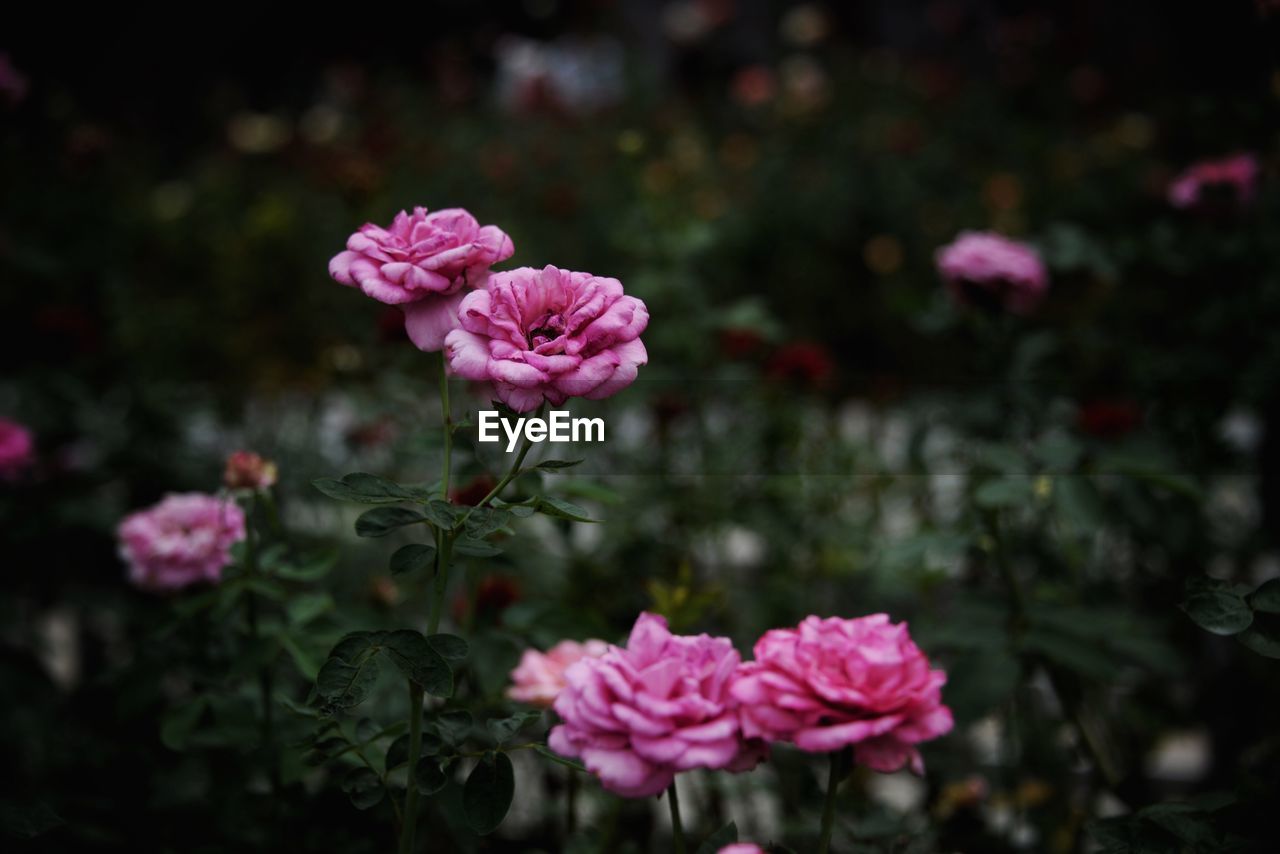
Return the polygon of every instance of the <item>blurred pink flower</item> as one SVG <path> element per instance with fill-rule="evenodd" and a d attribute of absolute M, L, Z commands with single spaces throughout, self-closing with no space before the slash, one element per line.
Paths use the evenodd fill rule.
<path fill-rule="evenodd" d="M 1019 314 L 1029 313 L 1039 304 L 1048 288 L 1047 270 L 1039 254 L 1030 246 L 995 233 L 966 231 L 961 233 L 954 242 L 939 249 L 935 257 L 938 270 L 955 297 L 962 303 L 990 309 L 1004 309 Z"/>
<path fill-rule="evenodd" d="M 766 854 L 761 847 L 752 843 L 735 843 L 722 847 L 716 854 Z"/>
<path fill-rule="evenodd" d="M 223 568 L 231 561 L 230 546 L 246 537 L 244 512 L 232 501 L 203 493 L 169 494 L 156 505 L 128 516 L 119 526 L 120 554 L 129 566 L 129 580 L 140 588 L 156 591 L 173 591 L 202 581 L 219 582 Z"/>
<path fill-rule="evenodd" d="M 11 104 L 15 105 L 24 100 L 28 89 L 28 79 L 13 64 L 8 53 L 0 50 L 0 99 L 6 100 Z"/>
<path fill-rule="evenodd" d="M 453 372 L 466 379 L 492 382 L 497 398 L 517 412 L 533 411 L 545 401 L 555 406 L 576 395 L 594 400 L 610 396 L 634 382 L 640 366 L 647 363 L 647 352 L 639 337 L 648 324 L 649 315 L 644 302 L 624 294 L 619 280 L 563 270 L 549 265 L 542 270 L 526 267 L 492 274 L 486 289 L 468 293 L 459 307 L 459 328 L 447 334 L 445 353 Z"/>
<path fill-rule="evenodd" d="M 767 631 L 755 644 L 755 661 L 742 664 L 734 679 L 731 693 L 741 703 L 743 735 L 773 741 L 788 741 L 808 752 L 831 752 L 853 744 L 856 761 L 879 771 L 892 772 L 908 764 L 916 773 L 923 773 L 923 763 L 915 744 L 949 733 L 953 725 L 951 711 L 941 703 L 941 688 L 947 679 L 943 671 L 930 668 L 929 661 L 909 637 L 906 624 L 891 624 L 887 615 L 878 614 L 855 619 L 807 617 L 797 628 Z"/>
<path fill-rule="evenodd" d="M 544 708 L 550 708 L 565 685 L 565 670 L 584 657 L 598 658 L 608 652 L 608 644 L 599 640 L 588 640 L 582 643 L 571 640 L 562 640 L 545 653 L 532 649 L 525 650 L 518 666 L 511 673 L 512 684 L 507 693 L 508 697 L 513 700 Z"/>
<path fill-rule="evenodd" d="M 1256 156 L 1249 153 L 1241 153 L 1215 160 L 1200 161 L 1179 175 L 1168 187 L 1168 200 L 1171 205 L 1180 209 L 1198 208 L 1216 201 L 1228 201 L 1238 204 L 1248 204 L 1255 194 L 1260 173 L 1260 167 Z M 1230 195 L 1230 199 L 1213 198 L 1214 194 L 1224 192 Z"/>
<path fill-rule="evenodd" d="M 387 229 L 368 223 L 348 238 L 347 249 L 334 257 L 329 264 L 330 275 L 341 284 L 360 288 L 367 295 L 383 303 L 400 306 L 405 314 L 405 330 L 418 349 L 434 352 L 442 348 L 445 335 L 456 326 L 456 310 L 466 288 L 482 287 L 491 265 L 511 257 L 515 249 L 509 237 L 495 225 L 481 226 L 471 214 L 461 209 L 447 209 L 430 213 L 418 206 L 411 215 L 402 210 Z"/>
<path fill-rule="evenodd" d="M 224 473 L 224 485 L 230 489 L 250 489 L 255 490 L 268 489 L 276 483 L 278 474 L 277 466 L 254 452 L 239 450 L 228 456 Z"/>
<path fill-rule="evenodd" d="M 0 416 L 0 480 L 13 481 L 35 462 L 35 444 L 31 431 L 22 424 Z"/>
<path fill-rule="evenodd" d="M 627 797 L 655 796 L 669 786 L 678 772 L 701 768 L 749 771 L 768 754 L 763 742 L 742 740 L 736 704 L 728 689 L 740 657 L 727 638 L 671 635 L 663 618 L 646 613 L 639 616 L 625 649 L 612 647 L 600 658 L 583 658 L 565 671 L 566 686 L 553 705 L 563 723 L 550 731 L 549 746 L 560 754 L 579 757 L 609 791 Z"/>

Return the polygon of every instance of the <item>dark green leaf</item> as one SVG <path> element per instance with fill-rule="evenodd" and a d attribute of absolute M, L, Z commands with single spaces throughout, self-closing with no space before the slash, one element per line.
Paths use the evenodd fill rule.
<path fill-rule="evenodd" d="M 1280 613 L 1280 577 L 1266 581 L 1255 590 L 1249 597 L 1249 604 L 1253 610 L 1268 613 Z"/>
<path fill-rule="evenodd" d="M 537 498 L 526 499 L 523 501 L 515 503 L 506 502 L 499 498 L 493 498 L 490 503 L 493 507 L 506 510 L 513 516 L 519 518 L 526 518 L 536 512 Z"/>
<path fill-rule="evenodd" d="M 465 526 L 468 537 L 476 540 L 480 540 L 492 533 L 506 526 L 512 517 L 509 510 L 497 508 L 481 508 L 473 511 Z"/>
<path fill-rule="evenodd" d="M 453 681 L 451 668 L 444 658 L 420 632 L 405 629 L 389 632 L 382 638 L 382 648 L 391 658 L 399 670 L 407 677 L 423 687 L 426 692 L 436 696 L 447 697 L 453 694 Z"/>
<path fill-rule="evenodd" d="M 341 787 L 356 808 L 362 810 L 368 809 L 381 801 L 385 793 L 380 779 L 376 773 L 368 768 L 357 768 L 349 772 L 342 781 Z"/>
<path fill-rule="evenodd" d="M 443 633 L 427 636 L 428 643 L 449 663 L 451 667 L 465 660 L 468 653 L 468 645 L 465 640 L 456 636 Z"/>
<path fill-rule="evenodd" d="M 380 507 L 364 512 L 355 522 L 355 532 L 362 537 L 382 537 L 401 527 L 423 521 L 425 517 L 416 510 L 402 507 Z"/>
<path fill-rule="evenodd" d="M 389 564 L 391 573 L 397 575 L 426 570 L 431 567 L 435 559 L 436 551 L 434 545 L 420 544 L 409 544 L 402 547 L 392 554 Z"/>
<path fill-rule="evenodd" d="M 415 491 L 374 475 L 365 473 L 350 473 L 340 479 L 322 478 L 313 481 L 313 486 L 326 495 L 339 500 L 368 504 L 392 504 L 419 498 L 420 494 Z"/>
<path fill-rule="evenodd" d="M 476 540 L 466 537 L 460 537 L 454 544 L 453 549 L 455 553 L 466 556 L 477 557 L 492 557 L 502 553 L 502 549 L 487 542 Z"/>
<path fill-rule="evenodd" d="M 735 822 L 731 821 L 706 839 L 697 849 L 696 854 L 716 854 L 724 847 L 736 843 L 738 839 L 738 831 Z"/>
<path fill-rule="evenodd" d="M 313 581 L 318 580 L 328 574 L 337 563 L 337 554 L 329 553 L 302 561 L 295 565 L 287 564 L 279 564 L 271 568 L 271 573 L 280 578 L 293 581 Z"/>
<path fill-rule="evenodd" d="M 1280 658 L 1280 617 L 1261 613 L 1256 615 L 1252 625 L 1247 629 L 1236 636 L 1238 641 L 1253 651 L 1264 656 L 1274 658 Z"/>
<path fill-rule="evenodd" d="M 988 480 L 979 485 L 974 493 L 974 501 L 978 506 L 988 509 L 998 509 L 1022 506 L 1030 503 L 1032 498 L 1031 477 L 1007 477 Z"/>
<path fill-rule="evenodd" d="M 385 760 L 385 770 L 389 772 L 407 763 L 408 760 L 410 737 L 407 733 L 395 739 L 388 748 Z"/>
<path fill-rule="evenodd" d="M 461 746 L 470 735 L 473 725 L 473 719 L 471 713 L 465 710 L 451 710 L 439 713 L 434 722 L 435 727 L 444 742 L 453 747 Z"/>
<path fill-rule="evenodd" d="M 447 778 L 438 760 L 429 755 L 420 759 L 414 769 L 413 781 L 420 793 L 424 795 L 431 795 L 443 788 L 447 782 Z"/>
<path fill-rule="evenodd" d="M 290 624 L 296 627 L 303 626 L 324 614 L 334 610 L 335 604 L 330 594 L 326 593 L 297 595 L 289 601 L 286 607 L 286 613 Z"/>
<path fill-rule="evenodd" d="M 573 503 L 557 498 L 543 496 L 539 498 L 536 507 L 538 512 L 551 517 L 583 522 L 594 522 L 599 521 L 589 517 L 586 510 Z"/>
<path fill-rule="evenodd" d="M 356 706 L 363 701 L 376 683 L 379 670 L 376 657 L 375 636 L 367 632 L 357 632 L 344 637 L 333 649 L 316 677 L 316 686 L 322 709 L 327 714 Z"/>
<path fill-rule="evenodd" d="M 524 726 L 542 717 L 541 712 L 532 711 L 530 712 L 522 712 L 503 719 L 490 719 L 486 724 L 488 731 L 498 745 L 502 745 Z"/>
<path fill-rule="evenodd" d="M 532 470 L 545 471 L 554 471 L 571 467 L 578 465 L 584 461 L 583 459 L 571 460 L 560 460 L 553 459 L 549 460 L 544 460 L 531 467 Z"/>
<path fill-rule="evenodd" d="M 1200 627 L 1215 634 L 1224 635 L 1235 635 L 1249 627 L 1253 620 L 1253 613 L 1240 595 L 1228 589 L 1215 589 L 1192 593 L 1180 606 Z"/>
<path fill-rule="evenodd" d="M 428 502 L 423 510 L 427 519 L 436 527 L 446 530 L 452 530 L 456 523 L 461 512 L 465 514 L 466 510 L 440 498 L 435 498 Z"/>
<path fill-rule="evenodd" d="M 502 753 L 486 755 L 473 769 L 465 784 L 463 794 L 463 813 L 467 826 L 476 833 L 482 835 L 490 833 L 500 825 L 510 806 L 514 793 L 514 775 L 510 758 Z"/>

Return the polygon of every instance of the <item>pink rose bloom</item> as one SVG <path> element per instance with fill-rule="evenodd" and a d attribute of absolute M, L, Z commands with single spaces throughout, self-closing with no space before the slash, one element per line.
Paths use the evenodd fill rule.
<path fill-rule="evenodd" d="M 456 310 L 466 288 L 482 287 L 491 265 L 510 257 L 514 251 L 511 239 L 495 225 L 481 226 L 471 214 L 461 209 L 447 209 L 428 214 L 427 208 L 417 207 L 411 216 L 402 210 L 387 229 L 368 223 L 348 239 L 347 249 L 330 260 L 329 274 L 341 284 L 358 287 L 367 295 L 383 303 L 400 306 L 405 314 L 405 330 L 415 345 L 425 351 L 440 351 L 446 334 L 457 325 Z"/>
<path fill-rule="evenodd" d="M 230 489 L 244 489 L 261 490 L 268 489 L 277 482 L 278 472 L 276 464 L 252 452 L 243 450 L 234 452 L 228 457 L 224 474 L 224 485 Z"/>
<path fill-rule="evenodd" d="M 619 280 L 563 270 L 549 265 L 540 271 L 529 267 L 492 274 L 486 289 L 468 293 L 459 307 L 459 327 L 447 335 L 444 352 L 454 373 L 469 380 L 492 382 L 497 398 L 517 412 L 528 412 L 545 402 L 560 406 L 568 397 L 606 398 L 634 382 L 640 366 L 647 363 L 647 352 L 639 337 L 648 324 L 649 312 L 642 301 L 624 294 Z"/>
<path fill-rule="evenodd" d="M 762 848 L 757 845 L 750 843 L 735 843 L 722 847 L 716 854 L 765 854 Z"/>
<path fill-rule="evenodd" d="M 728 688 L 741 658 L 727 638 L 671 635 L 663 618 L 646 613 L 639 616 L 625 649 L 612 647 L 600 658 L 583 658 L 565 671 L 566 686 L 553 705 L 563 723 L 550 731 L 549 746 L 559 754 L 580 757 L 588 769 L 599 777 L 605 789 L 626 797 L 654 796 L 670 786 L 677 772 L 698 768 L 744 771 L 754 767 L 768 752 L 762 741 L 743 743 L 736 703 Z"/>
<path fill-rule="evenodd" d="M 949 732 L 954 724 L 950 710 L 941 703 L 941 688 L 947 679 L 943 671 L 931 669 L 928 659 L 910 639 L 906 624 L 891 624 L 887 615 L 879 614 L 853 619 L 807 617 L 797 628 L 767 631 L 755 644 L 755 661 L 741 665 L 731 691 L 741 703 L 743 735 L 773 741 L 789 741 L 808 752 L 831 752 L 853 744 L 856 761 L 882 772 L 892 772 L 908 764 L 916 773 L 923 773 L 923 762 L 914 745 Z"/>
<path fill-rule="evenodd" d="M 1038 253 L 1029 245 L 1008 239 L 996 233 L 967 231 L 961 233 L 954 242 L 938 250 L 935 256 L 937 268 L 947 286 L 960 303 L 993 310 L 1005 309 L 1016 314 L 1027 314 L 1039 304 L 1048 288 L 1048 276 L 1046 268 Z"/>
<path fill-rule="evenodd" d="M 14 481 L 35 462 L 35 445 L 33 437 L 29 429 L 17 422 L 0 416 L 0 480 Z"/>
<path fill-rule="evenodd" d="M 1207 160 L 1196 163 L 1177 177 L 1168 188 L 1168 200 L 1171 205 L 1180 209 L 1200 208 L 1215 201 L 1228 201 L 1220 195 L 1215 199 L 1214 194 L 1224 192 L 1230 196 L 1229 201 L 1240 204 L 1246 204 L 1254 198 L 1261 168 L 1255 155 L 1242 153 L 1216 160 Z"/>
<path fill-rule="evenodd" d="M 129 566 L 129 580 L 145 590 L 174 591 L 202 581 L 215 582 L 220 580 L 222 569 L 231 562 L 230 547 L 245 537 L 245 517 L 239 506 L 230 500 L 199 493 L 169 494 L 156 505 L 128 516 L 119 526 L 120 554 Z"/>
<path fill-rule="evenodd" d="M 565 669 L 585 657 L 599 658 L 608 650 L 608 645 L 601 640 L 588 640 L 583 643 L 564 639 L 545 653 L 532 649 L 525 650 L 519 664 L 511 673 L 512 684 L 507 693 L 509 699 L 543 708 L 550 708 L 565 685 Z"/>

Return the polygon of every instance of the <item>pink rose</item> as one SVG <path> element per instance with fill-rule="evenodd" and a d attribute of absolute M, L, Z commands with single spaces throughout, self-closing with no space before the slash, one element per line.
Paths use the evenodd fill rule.
<path fill-rule="evenodd" d="M 742 705 L 743 735 L 773 741 L 789 741 L 808 752 L 831 752 L 853 744 L 856 761 L 882 772 L 892 772 L 909 763 L 914 772 L 923 774 L 923 762 L 914 745 L 949 732 L 954 724 L 950 710 L 941 703 L 941 688 L 947 679 L 943 671 L 931 669 L 928 659 L 910 639 L 906 624 L 891 624 L 887 615 L 879 614 L 853 619 L 807 617 L 796 629 L 769 630 L 755 643 L 755 661 L 742 664 L 730 690 Z"/>
<path fill-rule="evenodd" d="M 511 673 L 512 684 L 506 695 L 513 700 L 544 708 L 550 708 L 565 685 L 565 669 L 585 657 L 599 658 L 608 650 L 608 645 L 601 640 L 588 640 L 583 643 L 564 639 L 545 653 L 532 649 L 525 650 L 518 666 Z"/>
<path fill-rule="evenodd" d="M 129 580 L 145 590 L 172 591 L 203 581 L 216 582 L 220 580 L 222 569 L 231 562 L 230 547 L 245 537 L 245 517 L 239 506 L 230 500 L 200 493 L 169 494 L 156 505 L 128 516 L 119 526 L 120 554 L 129 566 Z"/>
<path fill-rule="evenodd" d="M 735 843 L 722 847 L 716 854 L 765 854 L 762 848 L 757 845 L 750 843 Z"/>
<path fill-rule="evenodd" d="M 1216 160 L 1200 161 L 1179 175 L 1168 187 L 1168 200 L 1173 207 L 1181 209 L 1206 208 L 1216 202 L 1228 202 L 1247 205 L 1254 198 L 1261 168 L 1255 155 L 1242 153 Z M 1230 198 L 1222 198 L 1223 192 Z"/>
<path fill-rule="evenodd" d="M 401 306 L 404 313 L 406 332 L 417 347 L 425 351 L 440 351 L 446 334 L 457 325 L 456 310 L 465 289 L 482 286 L 491 265 L 510 257 L 514 251 L 511 239 L 495 225 L 481 226 L 471 214 L 461 209 L 447 209 L 428 214 L 427 209 L 418 206 L 411 215 L 401 211 L 387 229 L 368 223 L 348 239 L 347 249 L 330 260 L 329 274 L 341 284 L 358 287 L 367 295 L 383 303 Z"/>
<path fill-rule="evenodd" d="M 234 452 L 228 457 L 224 474 L 224 485 L 230 489 L 246 489 L 257 490 L 268 489 L 276 483 L 278 474 L 277 465 L 255 453 L 241 450 Z"/>
<path fill-rule="evenodd" d="M 648 355 L 639 337 L 648 324 L 648 310 L 641 300 L 625 295 L 620 281 L 546 266 L 542 271 L 527 267 L 492 274 L 486 289 L 468 293 L 459 308 L 459 328 L 449 333 L 444 347 L 452 372 L 467 379 L 492 382 L 497 397 L 517 412 L 532 411 L 545 401 L 557 406 L 570 397 L 604 399 L 631 384 Z"/>
<path fill-rule="evenodd" d="M 945 283 L 959 302 L 991 310 L 1007 310 L 1017 314 L 1026 314 L 1033 310 L 1043 298 L 1048 286 L 1047 270 L 1038 253 L 1029 245 L 1008 239 L 996 233 L 967 231 L 961 233 L 953 243 L 939 249 L 935 256 L 937 268 Z"/>
<path fill-rule="evenodd" d="M 671 635 L 663 618 L 646 613 L 639 616 L 625 649 L 612 647 L 600 658 L 583 658 L 565 671 L 566 686 L 553 705 L 563 723 L 550 731 L 549 746 L 559 754 L 580 757 L 588 769 L 599 777 L 605 788 L 626 798 L 658 795 L 672 783 L 676 773 L 696 768 L 748 771 L 767 755 L 764 743 L 742 741 L 737 705 L 729 691 L 730 681 L 741 659 L 727 638 Z"/>
<path fill-rule="evenodd" d="M 0 417 L 0 480 L 11 481 L 15 480 L 35 462 L 35 446 L 32 434 L 24 425 L 6 418 Z"/>

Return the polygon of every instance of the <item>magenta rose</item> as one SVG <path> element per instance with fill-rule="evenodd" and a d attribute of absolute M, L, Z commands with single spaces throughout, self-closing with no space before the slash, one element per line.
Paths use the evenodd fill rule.
<path fill-rule="evenodd" d="M 727 638 L 671 635 L 663 618 L 646 613 L 639 616 L 625 649 L 611 647 L 601 658 L 584 658 L 565 671 L 566 686 L 553 705 L 563 723 L 550 731 L 549 746 L 558 753 L 581 758 L 588 769 L 599 777 L 605 789 L 626 797 L 654 796 L 668 787 L 678 772 L 701 768 L 743 771 L 753 768 L 768 752 L 762 741 L 743 742 L 736 703 L 729 691 L 730 681 L 741 659 Z"/>
<path fill-rule="evenodd" d="M 549 709 L 565 686 L 565 670 L 584 657 L 598 658 L 608 651 L 608 644 L 599 640 L 588 640 L 582 643 L 570 640 L 565 640 L 558 643 L 545 653 L 532 649 L 525 649 L 518 666 L 511 673 L 512 684 L 506 694 L 511 700 Z"/>
<path fill-rule="evenodd" d="M 239 506 L 227 499 L 200 493 L 169 494 L 156 505 L 128 516 L 119 526 L 120 554 L 129 566 L 129 580 L 140 588 L 156 591 L 173 591 L 201 582 L 219 582 L 223 568 L 231 562 L 230 548 L 233 544 L 245 538 L 245 517 Z"/>
<path fill-rule="evenodd" d="M 808 617 L 795 629 L 770 630 L 754 646 L 755 660 L 741 665 L 730 690 L 741 705 L 743 735 L 770 741 L 788 741 L 808 752 L 831 752 L 852 744 L 856 761 L 879 771 L 892 772 L 908 764 L 917 773 L 923 773 L 923 763 L 915 744 L 949 733 L 953 725 L 951 711 L 941 703 L 941 688 L 946 680 L 945 672 L 931 668 L 927 658 L 909 637 L 906 624 L 891 624 L 887 615 L 879 614 L 853 619 Z"/>
<path fill-rule="evenodd" d="M 1242 153 L 1219 159 L 1198 162 L 1179 175 L 1170 185 L 1168 191 L 1169 204 L 1180 209 L 1209 209 L 1222 204 L 1248 204 L 1254 197 L 1260 173 L 1260 167 L 1255 154 Z"/>
<path fill-rule="evenodd" d="M 330 260 L 329 273 L 339 283 L 359 288 L 367 295 L 383 303 L 400 306 L 405 316 L 405 330 L 415 345 L 425 351 L 440 351 L 446 334 L 456 326 L 456 310 L 465 290 L 483 286 L 491 265 L 511 257 L 514 251 L 511 239 L 495 225 L 482 226 L 464 209 L 449 209 L 428 213 L 426 208 L 417 207 L 411 215 L 402 210 L 387 229 L 368 223 L 348 238 L 347 249 Z"/>
<path fill-rule="evenodd" d="M 549 265 L 541 270 L 526 267 L 492 274 L 486 289 L 468 293 L 459 307 L 459 328 L 449 333 L 444 347 L 452 372 L 467 379 L 492 382 L 497 398 L 517 412 L 533 411 L 545 401 L 555 406 L 572 397 L 603 399 L 632 384 L 648 355 L 639 337 L 650 319 L 644 302 L 625 294 L 619 280 L 563 270 Z"/>
<path fill-rule="evenodd" d="M 960 234 L 954 242 L 938 250 L 935 257 L 937 268 L 945 283 L 959 302 L 992 311 L 1006 310 L 1016 314 L 1027 314 L 1041 302 L 1048 288 L 1047 270 L 1039 254 L 1027 244 L 1011 240 L 996 233 L 967 231 Z"/>
<path fill-rule="evenodd" d="M 12 481 L 18 479 L 21 474 L 32 466 L 35 460 L 35 444 L 31 431 L 20 423 L 0 416 L 0 480 Z"/>

